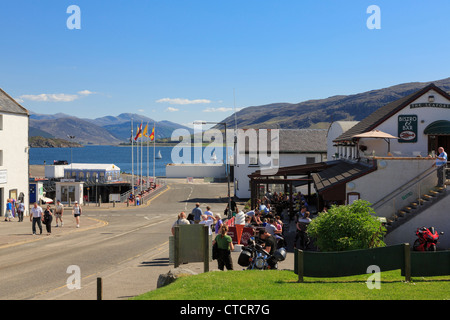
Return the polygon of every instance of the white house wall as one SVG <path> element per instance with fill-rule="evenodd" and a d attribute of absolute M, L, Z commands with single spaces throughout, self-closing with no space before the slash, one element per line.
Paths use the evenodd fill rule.
<path fill-rule="evenodd" d="M 0 164 L 0 171 L 6 174 L 6 182 L 2 179 L 0 186 L 3 190 L 2 208 L 0 208 L 1 215 L 4 215 L 6 204 L 6 199 L 9 198 L 11 190 L 17 190 L 17 197 L 23 192 L 26 209 L 29 203 L 29 187 L 28 182 L 29 178 L 28 159 L 28 116 L 15 114 L 4 113 L 0 113 L 2 124 L 0 132 L 0 146 L 2 161 Z"/>
<path fill-rule="evenodd" d="M 431 168 L 434 163 L 433 159 L 422 158 L 414 159 L 394 159 L 385 158 L 377 160 L 378 169 L 370 173 L 352 181 L 346 185 L 346 192 L 356 192 L 360 194 L 360 199 L 368 201 L 372 204 L 376 203 L 419 175 Z M 376 210 L 376 215 L 384 217 L 389 217 L 397 210 L 417 200 L 419 193 L 419 184 L 412 187 L 407 188 L 392 201 Z M 428 178 L 421 182 L 421 192 L 431 189 L 437 183 L 437 177 L 436 173 L 432 173 Z"/>
<path fill-rule="evenodd" d="M 428 136 L 423 133 L 426 127 L 432 123 L 439 120 L 450 120 L 450 109 L 444 108 L 424 107 L 411 109 L 411 105 L 408 105 L 375 128 L 376 129 L 398 137 L 398 115 L 417 115 L 418 119 L 417 128 L 417 143 L 400 143 L 395 139 L 391 139 L 391 147 L 390 149 L 393 156 L 416 156 L 420 154 L 422 156 L 428 156 Z M 384 140 L 378 139 L 361 139 L 359 142 L 368 146 L 367 152 L 375 151 L 375 155 L 379 156 L 383 156 L 387 155 L 387 144 Z M 435 103 L 449 104 L 450 101 L 433 90 L 431 90 L 414 101 L 413 104 L 418 103 L 428 103 L 428 96 L 433 95 L 435 98 Z"/>
<path fill-rule="evenodd" d="M 333 160 L 333 156 L 337 153 L 339 153 L 337 148 L 338 147 L 334 146 L 333 140 L 334 140 L 342 134 L 358 123 L 358 121 L 337 121 L 332 123 L 327 133 L 327 159 L 329 160 Z"/>

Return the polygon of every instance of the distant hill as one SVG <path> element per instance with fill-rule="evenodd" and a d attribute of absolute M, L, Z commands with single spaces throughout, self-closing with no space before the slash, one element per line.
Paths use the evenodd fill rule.
<path fill-rule="evenodd" d="M 265 105 L 248 107 L 243 109 L 236 113 L 237 122 L 238 128 L 282 128 L 286 129 L 315 128 L 326 128 L 329 123 L 340 120 L 349 120 L 360 121 L 372 113 L 379 108 L 391 102 L 408 95 L 424 87 L 432 82 L 445 91 L 450 92 L 450 78 L 424 83 L 417 82 L 407 83 L 352 95 L 340 95 L 322 99 L 306 101 L 294 104 L 290 103 L 276 103 Z M 222 121 L 234 128 L 235 118 L 234 114 Z"/>
<path fill-rule="evenodd" d="M 156 122 L 155 134 L 157 139 L 170 137 L 174 129 L 183 128 L 192 132 L 193 130 L 184 126 L 168 121 L 162 121 L 158 122 L 148 117 L 136 114 L 124 113 L 117 116 L 109 116 L 93 119 L 82 119 L 62 113 L 51 115 L 36 114 L 31 112 L 30 115 L 29 137 L 39 136 L 49 138 L 56 138 L 68 140 L 67 135 L 76 136 L 72 141 L 83 144 L 108 145 L 115 145 L 128 142 L 131 136 L 131 119 L 133 119 L 134 125 L 133 131 L 136 135 L 136 130 L 141 121 L 145 124 L 149 124 L 149 132 Z"/>
<path fill-rule="evenodd" d="M 68 140 L 68 135 L 76 137 L 72 141 L 83 144 L 97 144 L 101 145 L 110 144 L 119 144 L 121 140 L 112 135 L 105 129 L 99 126 L 94 125 L 87 121 L 74 117 L 67 117 L 63 118 L 43 120 L 30 119 L 30 128 L 37 128 L 51 135 L 56 138 Z"/>
<path fill-rule="evenodd" d="M 31 148 L 64 148 L 77 147 L 81 147 L 83 146 L 77 143 L 67 141 L 62 139 L 46 138 L 39 136 L 34 136 L 29 138 L 29 144 Z"/>

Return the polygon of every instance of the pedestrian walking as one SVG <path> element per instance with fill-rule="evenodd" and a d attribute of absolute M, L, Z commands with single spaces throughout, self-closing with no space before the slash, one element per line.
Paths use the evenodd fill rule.
<path fill-rule="evenodd" d="M 11 221 L 12 215 L 12 203 L 11 199 L 7 199 L 6 210 L 5 217 L 5 221 Z"/>
<path fill-rule="evenodd" d="M 23 222 L 23 218 L 25 210 L 25 206 L 23 202 L 22 201 L 18 203 L 18 205 L 17 209 L 19 222 Z"/>
<path fill-rule="evenodd" d="M 43 218 L 43 222 L 46 227 L 47 234 L 50 235 L 51 233 L 51 225 L 53 217 L 53 213 L 51 208 L 50 205 L 47 205 L 47 207 L 45 211 L 44 212 Z"/>
<path fill-rule="evenodd" d="M 76 223 L 76 227 L 79 228 L 80 226 L 80 218 L 82 211 L 80 206 L 79 206 L 77 201 L 74 202 L 73 213 L 74 218 L 75 216 Z"/>
<path fill-rule="evenodd" d="M 62 228 L 63 224 L 63 219 L 62 219 L 64 211 L 64 207 L 61 203 L 60 200 L 57 200 L 57 203 L 55 207 L 55 213 L 56 227 L 58 227 L 58 220 L 60 220 L 61 226 Z"/>
<path fill-rule="evenodd" d="M 40 234 L 42 234 L 42 226 L 41 221 L 43 217 L 43 211 L 41 207 L 37 205 L 36 201 L 33 205 L 33 206 L 32 210 L 31 208 L 30 221 L 32 221 L 32 231 L 34 236 L 36 233 L 36 225 L 37 223 L 40 230 Z"/>
<path fill-rule="evenodd" d="M 221 228 L 220 233 L 216 236 L 213 242 L 213 246 L 216 242 L 218 246 L 218 259 L 217 257 L 218 264 L 218 268 L 223 271 L 225 266 L 229 270 L 233 270 L 233 264 L 231 254 L 231 250 L 234 250 L 234 247 L 231 236 L 227 235 L 228 230 L 228 226 L 224 223 Z"/>
<path fill-rule="evenodd" d="M 194 223 L 197 224 L 201 221 L 202 210 L 200 208 L 200 203 L 196 203 L 196 207 L 193 209 L 191 213 L 193 216 Z"/>

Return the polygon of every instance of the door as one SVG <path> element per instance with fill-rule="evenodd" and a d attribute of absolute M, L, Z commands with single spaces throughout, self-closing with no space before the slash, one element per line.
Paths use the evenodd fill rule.
<path fill-rule="evenodd" d="M 443 147 L 446 152 L 449 153 L 450 149 L 450 135 L 429 135 L 428 138 L 428 153 L 431 153 L 433 150 L 437 155 L 438 149 L 439 147 Z"/>
<path fill-rule="evenodd" d="M 30 204 L 32 204 L 36 202 L 37 202 L 36 191 L 36 184 L 30 184 L 29 189 L 29 194 Z"/>
<path fill-rule="evenodd" d="M 0 216 L 4 216 L 4 212 L 5 208 L 3 207 L 7 204 L 4 204 L 4 188 L 0 188 Z"/>

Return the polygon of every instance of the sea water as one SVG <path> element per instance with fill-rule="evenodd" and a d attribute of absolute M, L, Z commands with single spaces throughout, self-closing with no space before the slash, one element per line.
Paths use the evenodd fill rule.
<path fill-rule="evenodd" d="M 29 161 L 30 165 L 53 164 L 53 160 L 65 160 L 69 163 L 84 163 L 113 164 L 119 167 L 121 172 L 132 173 L 132 157 L 131 146 L 85 146 L 80 148 L 30 148 L 29 157 Z M 155 173 L 153 173 L 153 154 L 154 150 L 153 146 L 142 146 L 142 171 L 143 175 L 147 175 L 147 169 L 150 176 L 157 176 L 161 177 L 166 176 L 166 172 L 165 168 L 168 163 L 175 163 L 172 160 L 172 151 L 174 147 L 170 146 L 155 146 L 156 155 L 161 152 L 162 159 L 155 159 Z M 191 159 L 192 163 L 205 162 L 202 155 L 206 147 L 191 147 Z M 134 171 L 136 175 L 137 169 L 138 147 L 134 146 L 133 150 L 134 166 Z M 141 147 L 139 147 L 139 171 L 141 166 L 140 162 L 141 158 Z M 194 148 L 201 148 L 203 152 L 196 152 Z M 221 153 L 225 156 L 225 147 Z M 147 164 L 147 149 L 148 151 L 148 167 Z M 233 151 L 230 147 L 229 154 Z M 220 157 L 220 151 L 216 154 Z M 221 161 L 221 158 L 216 161 Z"/>

